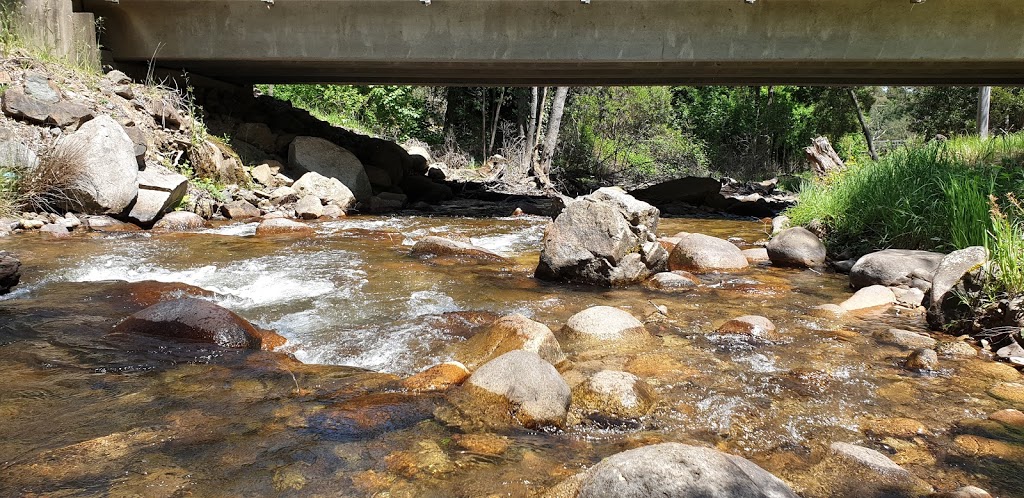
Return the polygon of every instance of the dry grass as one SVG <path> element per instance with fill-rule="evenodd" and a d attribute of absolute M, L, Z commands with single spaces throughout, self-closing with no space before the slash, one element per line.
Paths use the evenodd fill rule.
<path fill-rule="evenodd" d="M 6 190 L 9 202 L 9 209 L 38 212 L 52 212 L 65 211 L 79 204 L 76 192 L 81 191 L 82 166 L 85 160 L 86 152 L 84 145 L 73 142 L 59 142 L 40 154 L 38 166 L 32 168 L 28 165 L 14 165 L 6 169 L 13 177 Z"/>

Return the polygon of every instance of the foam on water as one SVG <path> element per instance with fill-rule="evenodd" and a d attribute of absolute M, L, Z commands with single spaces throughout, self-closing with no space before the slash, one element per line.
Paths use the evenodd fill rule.
<path fill-rule="evenodd" d="M 259 223 L 254 222 L 250 223 L 243 223 L 227 225 L 222 227 L 212 228 L 202 230 L 198 233 L 202 233 L 231 236 L 240 236 L 242 237 L 255 235 L 256 229 Z"/>

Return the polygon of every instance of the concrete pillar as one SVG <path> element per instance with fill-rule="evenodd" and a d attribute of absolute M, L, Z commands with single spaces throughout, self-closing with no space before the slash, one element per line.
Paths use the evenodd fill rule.
<path fill-rule="evenodd" d="M 65 0 L 21 0 L 21 9 L 19 23 L 20 35 L 29 49 L 50 56 L 61 59 L 80 67 L 99 69 L 99 51 L 96 39 L 96 22 L 94 14 L 74 12 L 72 2 Z"/>

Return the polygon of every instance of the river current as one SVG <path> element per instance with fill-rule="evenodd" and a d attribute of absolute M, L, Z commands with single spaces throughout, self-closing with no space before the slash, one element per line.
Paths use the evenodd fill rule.
<path fill-rule="evenodd" d="M 755 266 L 740 273 L 703 275 L 701 288 L 673 295 L 643 288 L 605 289 L 541 282 L 532 277 L 546 218 L 356 217 L 315 224 L 315 236 L 254 237 L 256 224 L 225 224 L 193 234 L 78 234 L 62 241 L 28 233 L 0 239 L 0 248 L 14 253 L 23 261 L 23 283 L 0 301 L 0 496 L 538 496 L 562 480 L 618 451 L 667 440 L 706 445 L 745 456 L 783 479 L 805 496 L 825 496 L 847 486 L 817 468 L 832 441 L 850 442 L 877 449 L 938 490 L 973 483 L 1001 496 L 1023 496 L 1024 463 L 994 456 L 966 457 L 956 437 L 976 433 L 990 412 L 1021 407 L 986 394 L 994 384 L 1023 381 L 1013 368 L 984 358 L 942 358 L 940 371 L 926 375 L 901 368 L 906 351 L 873 339 L 873 333 L 893 327 L 926 333 L 923 317 L 910 310 L 876 311 L 835 320 L 808 315 L 813 306 L 840 302 L 851 295 L 845 274 Z M 380 396 L 395 396 L 395 380 L 452 358 L 452 346 L 472 335 L 474 322 L 519 312 L 558 331 L 570 316 L 592 305 L 618 306 L 645 321 L 658 342 L 641 348 L 567 350 L 577 372 L 617 369 L 634 373 L 652 385 L 660 401 L 652 414 L 633 427 L 576 426 L 560 432 L 515 431 L 484 435 L 504 449 L 485 452 L 460 442 L 465 434 L 429 416 L 441 397 L 432 396 L 380 412 Z M 207 298 L 286 338 L 285 353 L 248 352 L 109 333 L 115 323 L 141 307 L 139 296 L 152 281 L 189 284 L 214 293 Z M 413 258 L 408 249 L 425 235 L 459 236 L 510 258 L 502 264 Z M 688 230 L 730 239 L 745 247 L 768 238 L 764 223 L 732 220 L 662 219 L 661 236 Z M 727 319 L 750 314 L 767 316 L 781 329 L 779 341 L 752 343 L 716 336 L 713 331 Z M 322 423 L 317 413 L 338 407 L 391 420 L 363 434 Z M 878 429 L 903 418 L 918 421 L 923 428 L 910 434 Z M 1024 456 L 1020 433 L 1005 444 Z"/>

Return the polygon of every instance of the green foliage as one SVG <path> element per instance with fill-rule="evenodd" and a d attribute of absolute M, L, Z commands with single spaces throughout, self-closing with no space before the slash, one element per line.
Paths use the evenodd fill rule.
<path fill-rule="evenodd" d="M 297 107 L 305 109 L 318 118 L 337 126 L 373 133 L 386 137 L 404 140 L 410 137 L 422 137 L 427 128 L 425 121 L 426 106 L 424 92 L 414 87 L 372 85 L 368 86 L 295 84 L 291 85 L 260 85 L 256 87 L 263 93 L 272 94 L 277 98 L 288 101 Z"/>
<path fill-rule="evenodd" d="M 847 165 L 860 164 L 871 160 L 865 137 L 862 132 L 854 132 L 842 135 L 837 142 L 834 143 L 834 148 L 839 156 Z"/>
<path fill-rule="evenodd" d="M 888 247 L 947 250 L 988 243 L 991 224 L 988 215 L 988 196 L 1022 191 L 1024 187 L 1024 168 L 1020 167 L 1024 154 L 1024 133 L 982 141 L 976 138 L 966 138 L 907 147 L 894 151 L 880 160 L 852 166 L 828 179 L 805 188 L 800 195 L 800 203 L 786 212 L 796 224 L 805 225 L 816 219 L 827 228 L 826 242 L 837 253 L 857 254 Z"/>
<path fill-rule="evenodd" d="M 939 133 L 949 137 L 975 133 L 977 124 L 978 87 L 923 87 L 907 90 L 903 105 L 905 113 L 911 118 L 910 129 L 930 139 Z M 1024 130 L 1024 88 L 993 87 L 990 108 L 990 130 L 994 133 L 1010 133 Z"/>
<path fill-rule="evenodd" d="M 595 87 L 579 89 L 573 94 L 562 129 L 561 159 L 556 166 L 561 173 L 591 176 L 604 181 L 639 183 L 689 174 L 707 175 L 706 158 L 702 145 L 693 141 L 674 126 L 670 90 L 664 87 Z"/>
<path fill-rule="evenodd" d="M 6 56 L 15 48 L 21 45 L 21 42 L 18 29 L 21 2 L 14 0 L 0 0 L 0 55 Z"/>
<path fill-rule="evenodd" d="M 994 196 L 990 198 L 991 225 L 990 236 L 986 245 L 998 271 L 986 284 L 986 293 L 993 298 L 1011 297 L 1016 298 L 1024 295 L 1024 207 L 1012 192 L 1005 195 L 1005 202 L 1002 210 Z"/>
<path fill-rule="evenodd" d="M 845 88 L 779 87 L 675 87 L 673 105 L 681 128 L 708 144 L 709 156 L 714 167 L 724 173 L 744 179 L 759 179 L 780 172 L 788 172 L 803 162 L 803 150 L 815 136 L 824 135 L 834 144 L 844 135 L 859 130 L 856 112 Z M 874 101 L 871 88 L 859 88 L 857 92 L 862 105 L 868 110 Z"/>

